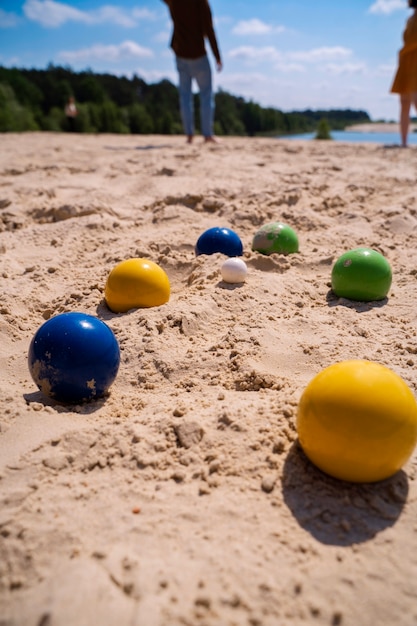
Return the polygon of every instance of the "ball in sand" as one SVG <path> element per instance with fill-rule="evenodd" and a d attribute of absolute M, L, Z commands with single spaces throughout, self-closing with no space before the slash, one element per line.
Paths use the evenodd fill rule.
<path fill-rule="evenodd" d="M 209 255 L 216 253 L 221 253 L 230 257 L 241 256 L 243 253 L 243 246 L 240 237 L 232 230 L 228 228 L 218 227 L 213 227 L 202 233 L 198 239 L 195 248 L 196 255 L 204 254 Z"/>
<path fill-rule="evenodd" d="M 167 275 L 161 267 L 152 261 L 144 258 L 133 258 L 121 262 L 113 268 L 108 277 L 105 287 L 105 300 L 108 306 L 113 312 L 122 313 L 134 308 L 151 307 L 162 305 L 168 301 L 170 296 L 170 283 Z"/>
<path fill-rule="evenodd" d="M 375 301 L 384 299 L 388 295 L 392 280 L 392 273 L 390 265 L 386 258 L 381 254 L 375 250 L 365 247 L 361 247 L 349 251 L 340 256 L 335 263 L 332 269 L 331 282 L 333 292 L 338 296 L 357 301 Z"/>
<path fill-rule="evenodd" d="M 324 472 L 336 478 L 359 483 L 380 481 L 393 475 L 402 468 L 412 454 L 417 441 L 417 404 L 412 392 L 402 378 L 384 365 L 365 360 L 352 360 L 334 364 L 321 371 L 305 388 L 298 407 L 297 428 L 300 444 L 307 457 Z"/>
<path fill-rule="evenodd" d="M 246 263 L 241 258 L 233 257 L 234 258 L 229 258 L 224 261 L 221 267 L 221 273 L 223 281 L 232 284 L 241 283 L 245 282 L 248 272 Z"/>
<path fill-rule="evenodd" d="M 299 243 L 297 234 L 291 227 L 286 224 L 279 222 L 272 222 L 261 227 L 254 235 L 252 245 L 252 250 L 267 255 L 274 253 L 288 254 L 298 252 L 299 248 Z"/>
<path fill-rule="evenodd" d="M 116 377 L 120 362 L 119 344 L 110 327 L 96 317 L 76 312 L 68 312 L 53 317 L 44 323 L 34 335 L 29 348 L 28 359 L 29 371 L 38 388 L 47 396 L 59 402 L 75 404 L 99 398 L 106 393 Z"/>

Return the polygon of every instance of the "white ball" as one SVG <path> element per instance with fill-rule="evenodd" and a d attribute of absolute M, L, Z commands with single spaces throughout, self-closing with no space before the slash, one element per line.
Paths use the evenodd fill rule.
<path fill-rule="evenodd" d="M 241 283 L 245 281 L 248 272 L 246 263 L 241 259 L 236 257 L 232 257 L 223 262 L 221 269 L 221 274 L 224 281 L 228 283 Z"/>

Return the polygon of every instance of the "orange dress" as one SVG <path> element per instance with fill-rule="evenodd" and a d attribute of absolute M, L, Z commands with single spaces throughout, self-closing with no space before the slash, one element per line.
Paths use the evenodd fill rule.
<path fill-rule="evenodd" d="M 404 44 L 399 53 L 399 58 L 398 67 L 390 92 L 395 93 L 404 94 L 417 92 L 417 10 L 408 20 L 403 36 L 403 40 Z"/>

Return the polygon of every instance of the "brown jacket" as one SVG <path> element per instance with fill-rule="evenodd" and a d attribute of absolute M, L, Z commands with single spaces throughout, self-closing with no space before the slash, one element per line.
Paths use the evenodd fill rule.
<path fill-rule="evenodd" d="M 171 43 L 171 47 L 177 56 L 186 59 L 196 59 L 206 55 L 205 42 L 205 38 L 209 39 L 210 46 L 217 63 L 221 63 L 221 58 L 213 26 L 211 10 L 207 0 L 162 0 L 168 5 L 171 15 L 174 27 Z"/>

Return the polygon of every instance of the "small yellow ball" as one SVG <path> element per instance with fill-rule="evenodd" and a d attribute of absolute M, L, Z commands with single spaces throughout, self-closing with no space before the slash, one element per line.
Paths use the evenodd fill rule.
<path fill-rule="evenodd" d="M 306 387 L 298 404 L 297 427 L 300 444 L 308 458 L 321 470 L 336 478 L 353 482 L 374 482 L 388 478 L 400 470 L 410 457 L 417 442 L 417 403 L 411 390 L 399 376 L 383 365 L 365 360 L 352 360 L 334 364 L 321 371 Z"/>
<path fill-rule="evenodd" d="M 123 261 L 114 267 L 108 276 L 105 288 L 105 299 L 108 306 L 114 313 L 122 313 L 134 308 L 138 308 L 158 306 L 168 302 L 170 295 L 170 285 L 168 277 L 164 270 L 154 262 L 143 258 L 135 258 Z"/>

